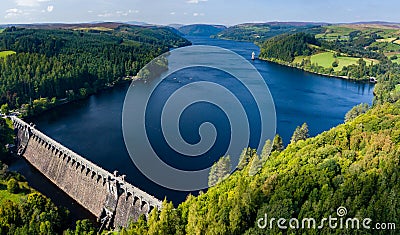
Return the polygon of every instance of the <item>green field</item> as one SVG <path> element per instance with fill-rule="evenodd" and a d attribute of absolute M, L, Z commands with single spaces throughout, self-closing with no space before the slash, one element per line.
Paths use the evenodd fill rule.
<path fill-rule="evenodd" d="M 0 32 L 1 34 L 4 30 L 5 29 L 0 28 Z"/>
<path fill-rule="evenodd" d="M 386 38 L 382 39 L 378 39 L 375 41 L 380 42 L 386 42 L 390 43 L 396 40 L 398 38 Z"/>
<path fill-rule="evenodd" d="M 316 35 L 316 38 L 330 41 L 334 40 L 347 41 L 349 38 L 350 33 L 358 31 L 360 33 L 355 37 L 363 36 L 367 38 L 372 34 L 376 34 L 382 38 L 377 40 L 377 42 L 392 42 L 397 39 L 400 35 L 400 33 L 397 27 L 386 26 L 371 24 L 352 24 L 348 25 L 339 25 L 325 26 L 325 32 Z"/>
<path fill-rule="evenodd" d="M 348 66 L 353 64 L 357 64 L 360 58 L 352 57 L 340 56 L 336 58 L 334 58 L 334 53 L 332 52 L 322 52 L 324 53 L 319 53 L 311 56 L 311 57 L 304 56 L 300 56 L 296 57 L 293 63 L 301 63 L 302 60 L 307 58 L 311 60 L 311 63 L 314 63 L 325 68 L 329 68 L 332 67 L 332 63 L 336 60 L 338 61 L 338 67 L 334 68 L 335 71 L 341 71 L 344 66 Z M 370 65 L 373 61 L 374 60 L 364 58 L 365 62 L 366 61 L 367 65 Z M 378 63 L 375 60 L 374 63 Z"/>
<path fill-rule="evenodd" d="M 0 58 L 7 57 L 5 56 L 11 55 L 17 53 L 13 51 L 0 51 Z"/>
<path fill-rule="evenodd" d="M 104 27 L 80 27 L 82 28 L 77 28 L 73 30 L 79 31 L 83 31 L 87 32 L 92 31 L 101 31 L 105 32 L 109 31 L 113 31 L 113 29 Z"/>

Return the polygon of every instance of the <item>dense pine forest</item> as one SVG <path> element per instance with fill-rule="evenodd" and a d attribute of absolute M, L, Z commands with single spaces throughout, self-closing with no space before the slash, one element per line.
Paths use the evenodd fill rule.
<path fill-rule="evenodd" d="M 53 105 L 60 99 L 66 98 L 70 100 L 85 97 L 120 80 L 125 77 L 134 75 L 146 64 L 154 58 L 174 47 L 189 45 L 190 42 L 176 34 L 175 30 L 169 28 L 143 27 L 122 25 L 114 29 L 97 31 L 80 29 L 71 30 L 63 29 L 28 29 L 11 27 L 4 30 L 0 35 L 0 51 L 10 51 L 17 52 L 0 59 L 0 105 L 7 104 L 9 108 L 21 108 L 24 104 L 24 110 L 29 114 L 36 113 Z"/>

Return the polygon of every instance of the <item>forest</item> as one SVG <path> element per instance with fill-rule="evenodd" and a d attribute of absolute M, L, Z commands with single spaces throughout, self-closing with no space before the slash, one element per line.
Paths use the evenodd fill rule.
<path fill-rule="evenodd" d="M 79 30 L 55 29 L 36 29 L 9 27 L 0 34 L 0 51 L 13 51 L 17 53 L 0 58 L 0 105 L 7 104 L 10 109 L 23 107 L 26 115 L 31 115 L 54 105 L 57 100 L 64 99 L 72 100 L 86 97 L 104 88 L 111 86 L 126 77 L 133 76 L 146 64 L 154 58 L 174 47 L 189 45 L 189 41 L 177 35 L 175 31 L 169 28 L 130 26 L 122 25 L 110 31 L 90 32 Z"/>

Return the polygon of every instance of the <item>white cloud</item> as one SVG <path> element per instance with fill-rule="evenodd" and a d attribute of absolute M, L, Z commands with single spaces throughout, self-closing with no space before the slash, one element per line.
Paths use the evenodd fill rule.
<path fill-rule="evenodd" d="M 98 13 L 98 17 L 110 17 L 114 15 L 111 13 L 105 12 L 107 13 L 99 14 Z"/>
<path fill-rule="evenodd" d="M 48 13 L 49 12 L 52 12 L 54 10 L 54 6 L 53 5 L 49 5 L 47 8 Z"/>
<path fill-rule="evenodd" d="M 190 4 L 197 4 L 201 2 L 206 2 L 209 0 L 187 0 L 186 2 Z"/>
<path fill-rule="evenodd" d="M 4 16 L 6 19 L 10 18 L 17 17 L 23 14 L 23 11 L 19 9 L 15 8 L 10 9 L 6 10 L 6 15 Z"/>
<path fill-rule="evenodd" d="M 52 0 L 15 0 L 15 1 L 18 6 L 29 7 L 34 7 L 40 5 L 40 3 L 44 2 L 48 2 Z"/>
<path fill-rule="evenodd" d="M 171 12 L 170 15 L 175 15 L 177 13 L 175 12 Z"/>
<path fill-rule="evenodd" d="M 193 13 L 193 16 L 197 17 L 198 16 L 204 16 L 206 14 L 202 13 Z"/>
<path fill-rule="evenodd" d="M 131 14 L 135 14 L 139 13 L 139 10 L 131 10 L 131 9 L 127 11 L 118 10 L 114 12 L 112 12 L 104 11 L 104 12 L 97 15 L 99 17 L 105 18 L 108 17 L 108 18 L 112 17 L 116 17 L 127 16 Z"/>

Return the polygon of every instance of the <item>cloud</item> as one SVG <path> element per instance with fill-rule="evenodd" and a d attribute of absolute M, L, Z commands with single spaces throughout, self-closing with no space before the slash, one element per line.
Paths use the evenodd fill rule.
<path fill-rule="evenodd" d="M 23 11 L 19 9 L 15 8 L 10 9 L 6 10 L 6 15 L 4 16 L 6 19 L 10 18 L 17 17 L 23 14 Z"/>
<path fill-rule="evenodd" d="M 177 13 L 175 12 L 170 12 L 170 15 L 175 15 Z"/>
<path fill-rule="evenodd" d="M 114 15 L 111 13 L 105 12 L 107 13 L 98 14 L 98 17 L 104 17 L 102 18 L 107 17 L 111 17 Z"/>
<path fill-rule="evenodd" d="M 47 8 L 48 13 L 49 12 L 52 12 L 54 8 L 54 6 L 53 5 L 49 5 Z"/>
<path fill-rule="evenodd" d="M 193 13 L 194 18 L 195 17 L 199 16 L 203 16 L 206 14 L 202 13 Z"/>
<path fill-rule="evenodd" d="M 197 4 L 201 2 L 206 2 L 209 0 L 187 0 L 186 2 L 190 4 Z"/>
<path fill-rule="evenodd" d="M 17 6 L 28 7 L 33 7 L 38 6 L 43 2 L 48 2 L 52 0 L 15 0 L 15 1 L 17 5 Z"/>

